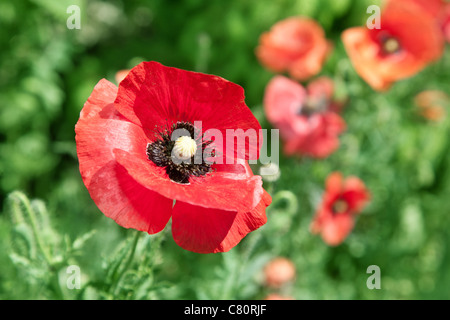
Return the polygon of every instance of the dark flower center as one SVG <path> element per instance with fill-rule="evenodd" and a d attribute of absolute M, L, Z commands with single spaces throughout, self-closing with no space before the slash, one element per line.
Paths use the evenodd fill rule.
<path fill-rule="evenodd" d="M 343 199 L 339 199 L 335 201 L 332 207 L 332 212 L 335 214 L 340 214 L 344 213 L 348 211 L 349 207 L 348 202 Z"/>
<path fill-rule="evenodd" d="M 382 40 L 382 49 L 384 53 L 389 54 L 394 54 L 400 51 L 401 49 L 400 43 L 399 42 L 396 38 L 392 37 L 383 37 Z"/>
<path fill-rule="evenodd" d="M 298 115 L 305 116 L 309 117 L 316 113 L 318 113 L 326 111 L 328 106 L 328 102 L 326 97 L 325 95 L 321 95 L 317 97 L 308 97 L 306 101 L 303 105 L 301 105 L 298 111 Z"/>
<path fill-rule="evenodd" d="M 191 176 L 200 177 L 212 171 L 211 162 L 206 159 L 214 157 L 215 153 L 210 146 L 213 141 L 203 141 L 203 136 L 195 126 L 189 122 L 183 122 L 179 121 L 168 128 L 157 132 L 158 137 L 153 143 L 148 143 L 146 152 L 149 160 L 150 160 L 160 167 L 164 167 L 170 179 L 174 182 L 182 184 L 190 184 L 189 180 Z"/>

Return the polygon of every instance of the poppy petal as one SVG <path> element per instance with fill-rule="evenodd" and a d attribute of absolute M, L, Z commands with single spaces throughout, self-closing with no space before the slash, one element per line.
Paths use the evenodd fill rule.
<path fill-rule="evenodd" d="M 370 199 L 370 195 L 365 185 L 358 177 L 350 176 L 345 180 L 343 190 L 343 197 L 347 202 L 349 206 L 351 212 L 355 213 L 359 213 L 369 200 Z"/>
<path fill-rule="evenodd" d="M 117 97 L 115 101 L 117 110 L 132 122 L 144 128 L 150 137 L 155 128 L 164 125 L 170 125 L 178 121 L 186 121 L 195 125 L 200 122 L 202 131 L 210 130 L 219 130 L 223 138 L 227 137 L 227 131 L 233 130 L 237 138 L 232 137 L 235 141 L 233 145 L 234 149 L 234 156 L 246 159 L 257 159 L 259 155 L 260 140 L 259 135 L 260 125 L 245 103 L 244 90 L 239 86 L 220 77 L 163 66 L 156 62 L 143 62 L 131 70 L 125 79 L 120 83 Z M 253 142 L 245 139 L 248 129 L 255 138 Z M 226 154 L 225 148 L 221 153 Z"/>
<path fill-rule="evenodd" d="M 77 152 L 79 162 L 80 170 L 84 183 L 88 186 L 91 178 L 99 169 L 113 159 L 112 149 L 108 148 L 113 142 L 115 147 L 126 147 L 127 140 L 123 144 L 121 139 L 104 139 L 103 134 L 106 130 L 111 132 L 108 120 L 119 120 L 124 119 L 114 108 L 113 102 L 117 94 L 117 87 L 109 81 L 103 79 L 98 82 L 80 113 L 80 117 L 75 127 Z M 112 122 L 122 128 L 121 132 L 128 130 L 128 123 L 122 123 L 118 121 Z M 116 127 L 113 124 L 112 128 Z"/>
<path fill-rule="evenodd" d="M 113 160 L 104 166 L 93 176 L 88 189 L 92 198 L 100 210 L 108 217 L 114 220 L 123 227 L 127 228 L 131 228 L 151 234 L 158 233 L 165 227 L 171 216 L 172 212 L 173 200 L 164 197 L 159 194 L 144 187 L 134 180 L 120 164 Z"/>
<path fill-rule="evenodd" d="M 264 98 L 264 106 L 266 115 L 269 121 L 275 124 L 285 121 L 290 121 L 292 117 L 299 113 L 300 108 L 306 101 L 307 96 L 306 91 L 302 85 L 284 76 L 274 76 L 266 86 Z"/>
<path fill-rule="evenodd" d="M 344 180 L 343 175 L 339 172 L 333 172 L 327 177 L 326 184 L 326 192 L 329 194 L 340 194 L 342 191 Z"/>
<path fill-rule="evenodd" d="M 80 114 L 80 118 L 75 128 L 78 160 L 81 176 L 92 198 L 102 212 L 122 226 L 152 233 L 158 232 L 164 228 L 171 215 L 172 201 L 140 185 L 128 175 L 125 169 L 115 162 L 114 158 L 113 149 L 118 148 L 129 150 L 135 148 L 135 144 L 146 143 L 145 136 L 141 128 L 125 120 L 114 108 L 113 102 L 118 88 L 106 80 L 101 80 L 96 86 Z"/>
<path fill-rule="evenodd" d="M 258 205 L 249 212 L 245 213 L 239 213 L 216 209 L 212 209 L 195 206 L 181 201 L 177 201 L 173 209 L 172 228 L 173 237 L 176 243 L 184 249 L 200 253 L 209 253 L 224 252 L 228 251 L 235 246 L 250 232 L 265 224 L 267 220 L 265 213 L 265 208 L 270 204 L 271 199 L 267 192 L 264 191 L 264 195 Z"/>
<path fill-rule="evenodd" d="M 341 244 L 349 234 L 352 230 L 354 226 L 354 221 L 352 216 L 348 214 L 342 214 L 340 215 L 335 215 L 332 219 L 328 219 L 324 221 L 322 226 L 321 235 L 325 243 L 331 246 L 335 246 Z"/>
<path fill-rule="evenodd" d="M 76 129 L 76 135 L 77 153 L 79 161 L 79 168 L 85 185 L 89 187 L 92 176 L 102 167 L 114 158 L 113 149 L 119 149 L 127 151 L 134 150 L 142 146 L 142 153 L 146 153 L 147 140 L 141 128 L 128 121 L 97 118 L 89 119 L 91 120 L 78 122 Z"/>
<path fill-rule="evenodd" d="M 116 160 L 125 167 L 129 174 L 137 181 L 148 188 L 157 192 L 166 197 L 202 207 L 220 209 L 241 212 L 248 212 L 258 204 L 263 194 L 262 181 L 260 176 L 254 176 L 250 178 L 244 178 L 242 174 L 234 174 L 230 172 L 219 171 L 213 172 L 201 177 L 191 177 L 189 185 L 184 184 L 179 184 L 170 180 L 165 172 L 164 168 L 158 167 L 152 162 L 147 159 L 145 152 L 141 152 L 141 147 L 128 152 L 118 149 L 114 151 Z"/>

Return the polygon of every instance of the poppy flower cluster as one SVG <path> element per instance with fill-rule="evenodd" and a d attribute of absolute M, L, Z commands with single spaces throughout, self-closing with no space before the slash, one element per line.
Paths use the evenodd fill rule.
<path fill-rule="evenodd" d="M 311 232 L 315 234 L 320 234 L 325 243 L 331 246 L 336 246 L 343 242 L 348 235 L 353 230 L 355 218 L 361 211 L 370 199 L 370 194 L 363 182 L 355 176 L 351 176 L 344 179 L 343 175 L 339 172 L 333 172 L 328 177 L 326 181 L 326 186 L 324 195 L 311 225 Z"/>
<path fill-rule="evenodd" d="M 324 30 L 317 22 L 309 18 L 301 17 L 291 17 L 276 23 L 270 30 L 261 35 L 259 45 L 256 49 L 256 55 L 263 66 L 274 72 L 280 73 L 287 72 L 291 79 L 281 74 L 275 75 L 266 87 L 264 99 L 264 108 L 267 119 L 276 128 L 280 130 L 281 137 L 284 142 L 284 152 L 288 155 L 297 155 L 318 158 L 326 157 L 336 150 L 339 144 L 338 135 L 344 131 L 346 126 L 344 120 L 339 116 L 338 111 L 343 106 L 334 100 L 334 84 L 330 78 L 323 76 L 312 81 L 305 87 L 297 81 L 307 81 L 313 76 L 319 74 L 327 57 L 331 53 L 333 45 L 326 39 Z"/>
<path fill-rule="evenodd" d="M 220 77 L 163 66 L 156 62 L 143 62 L 129 71 L 118 87 L 104 79 L 97 84 L 82 110 L 75 129 L 79 167 L 83 181 L 96 205 L 106 215 L 125 228 L 132 228 L 152 234 L 160 232 L 172 217 L 172 232 L 175 242 L 185 249 L 200 253 L 224 252 L 230 250 L 246 235 L 266 223 L 265 209 L 271 203 L 271 197 L 262 187 L 261 176 L 254 176 L 247 162 L 254 154 L 259 155 L 259 144 L 253 145 L 240 135 L 251 129 L 258 134 L 261 127 L 244 101 L 244 92 L 241 87 Z M 220 149 L 214 140 L 205 138 L 203 133 L 210 128 L 225 134 L 227 130 L 234 130 L 236 139 L 225 145 L 235 151 Z M 221 153 L 228 158 L 226 164 L 213 159 L 222 158 Z"/>
<path fill-rule="evenodd" d="M 342 40 L 352 63 L 357 73 L 375 90 L 384 91 L 390 88 L 394 82 L 411 77 L 422 70 L 428 65 L 441 57 L 444 47 L 444 41 L 443 34 L 436 18 L 441 9 L 441 0 L 431 1 L 413 0 L 387 1 L 381 14 L 380 21 L 380 28 L 355 27 L 345 30 L 342 34 Z"/>

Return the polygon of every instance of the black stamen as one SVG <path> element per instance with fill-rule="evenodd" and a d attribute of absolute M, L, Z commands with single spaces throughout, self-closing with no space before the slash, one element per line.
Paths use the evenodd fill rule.
<path fill-rule="evenodd" d="M 147 153 L 148 159 L 155 163 L 158 167 L 165 167 L 167 174 L 172 181 L 182 184 L 190 184 L 189 180 L 191 176 L 199 177 L 205 175 L 210 172 L 212 172 L 211 163 L 207 162 L 205 158 L 211 157 L 215 157 L 215 152 L 210 146 L 213 141 L 203 141 L 203 136 L 195 126 L 188 122 L 177 122 L 168 129 L 167 128 L 156 131 L 157 135 L 157 139 L 153 142 L 147 145 Z M 172 153 L 175 143 L 171 138 L 173 132 L 183 128 L 189 136 L 197 142 L 197 152 L 188 161 L 182 161 L 173 158 Z M 181 130 L 178 132 L 184 132 Z"/>

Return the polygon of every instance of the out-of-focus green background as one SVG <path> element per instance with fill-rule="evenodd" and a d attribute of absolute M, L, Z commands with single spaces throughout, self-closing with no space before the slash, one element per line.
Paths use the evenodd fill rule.
<path fill-rule="evenodd" d="M 412 98 L 426 88 L 450 93 L 450 51 L 448 47 L 442 59 L 410 79 L 396 83 L 388 93 L 376 93 L 355 73 L 340 41 L 340 34 L 345 28 L 364 24 L 368 16 L 365 9 L 375 1 L 347 0 L 214 0 L 206 1 L 138 0 L 133 1 L 17 0 L 0 2 L 0 204 L 0 299 L 261 299 L 274 291 L 298 299 L 450 299 L 450 156 L 450 122 L 448 117 L 439 122 L 427 121 L 418 115 Z M 90 198 L 79 175 L 73 129 L 82 106 L 101 77 L 113 81 L 116 71 L 129 68 L 144 60 L 155 60 L 169 66 L 219 75 L 244 87 L 247 103 L 264 128 L 270 128 L 262 111 L 264 88 L 273 75 L 259 64 L 254 55 L 259 36 L 276 22 L 294 15 L 307 15 L 319 21 L 335 47 L 321 74 L 331 76 L 336 82 L 339 94 L 350 98 L 343 114 L 349 128 L 341 137 L 341 148 L 326 160 L 301 159 L 281 157 L 281 179 L 264 185 L 275 200 L 268 210 L 268 224 L 248 236 L 229 253 L 202 255 L 183 250 L 174 243 L 168 226 L 161 234 L 150 236 L 141 233 L 134 259 L 128 259 L 136 231 L 123 229 L 101 213 Z M 358 218 L 355 229 L 342 245 L 331 249 L 319 237 L 310 234 L 309 225 L 321 196 L 327 174 L 336 170 L 359 176 L 371 191 L 373 200 Z M 263 286 L 262 269 L 268 261 L 279 255 L 294 261 L 297 272 L 296 281 L 277 291 Z M 82 274 L 81 289 L 69 290 L 65 284 L 68 265 L 79 265 Z M 81 30 L 66 28 L 67 8 L 75 4 L 81 8 Z M 381 290 L 369 290 L 366 285 L 369 265 L 379 265 L 381 272 Z"/>

